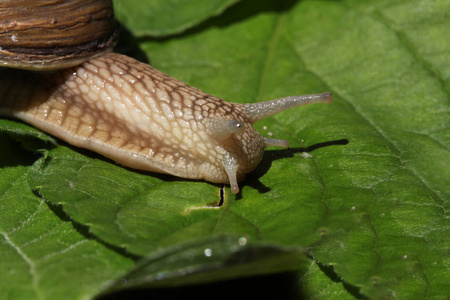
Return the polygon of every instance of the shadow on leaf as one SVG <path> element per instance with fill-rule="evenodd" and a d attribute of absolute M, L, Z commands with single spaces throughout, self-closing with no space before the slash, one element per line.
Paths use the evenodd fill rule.
<path fill-rule="evenodd" d="M 279 150 L 267 150 L 264 152 L 264 156 L 261 162 L 255 170 L 249 174 L 243 184 L 251 187 L 257 190 L 261 193 L 266 193 L 272 190 L 271 188 L 264 185 L 259 179 L 269 171 L 272 165 L 272 162 L 279 159 L 293 158 L 295 154 L 300 153 L 309 153 L 321 148 L 332 146 L 346 145 L 350 142 L 346 139 L 341 139 L 339 140 L 331 141 L 319 143 L 303 148 L 304 147 L 291 148 Z M 237 200 L 242 198 L 241 191 L 237 196 Z"/>

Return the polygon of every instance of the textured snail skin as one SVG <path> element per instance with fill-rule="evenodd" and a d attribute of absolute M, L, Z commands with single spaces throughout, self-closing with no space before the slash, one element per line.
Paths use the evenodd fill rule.
<path fill-rule="evenodd" d="M 271 146 L 289 147 L 288 141 L 264 138 L 251 126 L 254 122 L 285 109 L 308 103 L 331 102 L 331 93 L 284 98 L 255 104 L 242 104 L 227 102 L 207 94 L 129 57 L 113 53 L 107 53 L 75 67 L 58 71 L 42 73 L 8 69 L 0 70 L 0 115 L 19 119 L 74 145 L 92 150 L 112 159 L 121 165 L 147 171 L 171 174 L 179 177 L 205 180 L 217 183 L 230 183 L 233 194 L 239 191 L 238 182 L 242 181 L 247 173 L 255 169 L 262 157 L 264 148 Z"/>

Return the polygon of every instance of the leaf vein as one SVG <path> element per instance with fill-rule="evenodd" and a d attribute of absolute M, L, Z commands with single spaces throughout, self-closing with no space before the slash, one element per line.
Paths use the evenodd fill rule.
<path fill-rule="evenodd" d="M 39 299 L 44 299 L 39 287 L 39 277 L 37 274 L 36 266 L 32 259 L 26 255 L 19 246 L 14 243 L 6 232 L 0 231 L 0 233 L 4 238 L 7 244 L 9 244 L 17 253 L 27 264 L 29 267 L 29 272 L 31 276 L 32 280 L 32 285 L 34 292 L 35 290 L 36 298 Z"/>

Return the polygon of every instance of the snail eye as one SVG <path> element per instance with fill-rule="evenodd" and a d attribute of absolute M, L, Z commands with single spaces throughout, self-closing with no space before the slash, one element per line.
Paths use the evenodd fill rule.
<path fill-rule="evenodd" d="M 234 120 L 229 120 L 227 126 L 229 133 L 233 134 L 237 134 L 242 133 L 245 129 L 245 127 L 244 123 Z"/>
<path fill-rule="evenodd" d="M 224 140 L 228 138 L 234 134 L 240 134 L 245 131 L 245 127 L 244 123 L 235 120 L 219 119 L 204 119 L 203 122 L 208 133 L 213 137 L 218 140 Z"/>

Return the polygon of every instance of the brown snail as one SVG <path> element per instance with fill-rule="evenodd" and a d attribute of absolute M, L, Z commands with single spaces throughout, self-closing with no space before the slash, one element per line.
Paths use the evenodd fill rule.
<path fill-rule="evenodd" d="M 271 146 L 289 147 L 288 141 L 262 137 L 252 126 L 256 121 L 286 109 L 309 103 L 332 102 L 331 93 L 289 97 L 258 103 L 243 104 L 227 102 L 207 94 L 129 57 L 111 52 L 116 35 L 111 1 L 17 1 L 0 1 L 0 62 L 5 68 L 0 68 L 0 115 L 19 119 L 74 145 L 92 150 L 114 160 L 121 165 L 137 169 L 218 183 L 230 183 L 233 194 L 239 191 L 238 182 L 242 181 L 247 173 L 255 169 L 262 158 L 264 148 Z M 4 7 L 12 3 L 21 9 L 4 17 Z M 50 17 L 46 5 L 50 5 L 54 13 Z M 27 71 L 14 68 L 33 70 Z"/>

